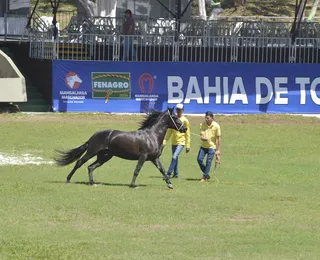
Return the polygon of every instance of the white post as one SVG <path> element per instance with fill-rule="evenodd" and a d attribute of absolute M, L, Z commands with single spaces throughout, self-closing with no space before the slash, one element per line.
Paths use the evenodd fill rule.
<path fill-rule="evenodd" d="M 198 0 L 199 14 L 200 19 L 205 20 L 207 19 L 206 8 L 205 0 Z"/>

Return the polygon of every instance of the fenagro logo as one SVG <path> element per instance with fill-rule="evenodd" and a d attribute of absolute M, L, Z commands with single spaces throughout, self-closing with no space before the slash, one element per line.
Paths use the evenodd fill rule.
<path fill-rule="evenodd" d="M 140 89 L 142 93 L 152 93 L 152 91 L 154 87 L 154 79 L 152 75 L 148 73 L 143 73 L 139 78 L 138 82 L 139 84 Z"/>
<path fill-rule="evenodd" d="M 102 98 L 106 99 L 106 104 L 109 99 L 131 99 L 131 88 L 130 73 L 128 72 L 119 73 L 93 72 L 92 75 L 92 98 Z"/>
<path fill-rule="evenodd" d="M 80 87 L 80 85 L 82 82 L 81 78 L 79 76 L 76 72 L 68 72 L 70 73 L 66 74 L 65 78 L 65 82 L 68 88 L 72 89 L 76 89 Z"/>

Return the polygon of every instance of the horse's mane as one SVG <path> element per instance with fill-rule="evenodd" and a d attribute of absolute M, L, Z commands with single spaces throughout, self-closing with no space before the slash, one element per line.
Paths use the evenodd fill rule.
<path fill-rule="evenodd" d="M 160 115 L 163 113 L 153 109 L 150 109 L 150 110 L 147 114 L 144 120 L 140 122 L 140 126 L 138 130 L 140 130 L 152 127 L 158 120 Z"/>

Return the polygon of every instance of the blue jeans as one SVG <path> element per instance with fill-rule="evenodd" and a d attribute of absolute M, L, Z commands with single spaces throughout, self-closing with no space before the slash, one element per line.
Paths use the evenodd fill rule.
<path fill-rule="evenodd" d="M 206 178 L 209 176 L 212 163 L 215 153 L 215 149 L 210 148 L 206 148 L 200 147 L 197 160 L 201 170 L 203 173 L 203 177 L 201 178 Z M 206 164 L 203 163 L 204 159 L 204 158 L 207 154 L 207 157 Z"/>
<path fill-rule="evenodd" d="M 172 158 L 171 163 L 168 170 L 167 174 L 170 175 L 171 175 L 172 172 L 174 172 L 174 176 L 178 176 L 178 158 L 180 154 L 184 147 L 184 145 L 172 145 Z"/>
<path fill-rule="evenodd" d="M 124 44 L 123 57 L 123 61 L 126 61 L 129 56 L 130 50 L 132 51 L 132 58 L 135 62 L 137 59 L 137 57 L 135 47 L 133 45 L 133 36 L 125 36 L 124 39 Z"/>

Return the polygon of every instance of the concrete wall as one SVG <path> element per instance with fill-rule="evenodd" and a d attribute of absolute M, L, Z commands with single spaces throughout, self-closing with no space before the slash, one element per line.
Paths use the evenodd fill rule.
<path fill-rule="evenodd" d="M 0 50 L 0 102 L 23 102 L 27 101 L 26 88 L 26 84 L 25 79 L 11 59 L 5 53 Z"/>
<path fill-rule="evenodd" d="M 50 106 L 52 103 L 52 60 L 42 60 L 29 58 L 29 43 L 22 42 L 21 44 L 17 43 L 7 43 L 7 48 L 8 46 L 13 54 L 14 52 L 15 61 L 20 70 L 25 76 L 26 78 L 30 80 L 33 85 L 38 88 L 41 93 Z"/>

